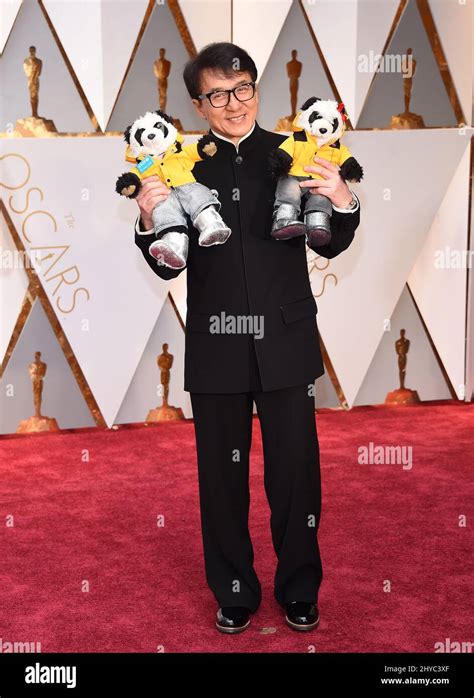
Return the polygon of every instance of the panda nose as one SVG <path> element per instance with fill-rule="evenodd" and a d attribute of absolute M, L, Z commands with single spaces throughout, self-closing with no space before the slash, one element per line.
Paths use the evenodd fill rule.
<path fill-rule="evenodd" d="M 148 135 L 148 139 L 151 140 L 155 138 L 155 134 L 153 133 L 152 133 Z"/>
<path fill-rule="evenodd" d="M 327 131 L 327 129 L 325 128 L 320 128 L 319 130 L 321 134 L 325 134 Z"/>

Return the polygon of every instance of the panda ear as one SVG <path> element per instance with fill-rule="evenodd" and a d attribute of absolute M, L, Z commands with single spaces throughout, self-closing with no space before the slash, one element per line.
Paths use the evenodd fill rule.
<path fill-rule="evenodd" d="M 171 124 L 172 124 L 172 117 L 161 110 L 155 110 L 155 112 L 154 113 L 161 117 L 163 120 Z"/>
<path fill-rule="evenodd" d="M 130 146 L 130 137 L 132 125 L 131 125 L 127 127 L 124 132 L 124 139 Z"/>
<path fill-rule="evenodd" d="M 321 101 L 321 98 L 317 97 L 312 97 L 307 100 L 304 103 L 301 107 L 301 110 L 304 111 L 308 109 L 311 106 L 317 101 Z"/>

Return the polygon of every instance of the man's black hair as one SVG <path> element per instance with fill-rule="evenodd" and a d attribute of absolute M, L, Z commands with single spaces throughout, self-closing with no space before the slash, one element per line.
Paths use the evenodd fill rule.
<path fill-rule="evenodd" d="M 257 69 L 253 60 L 245 50 L 234 44 L 229 42 L 215 42 L 205 46 L 197 55 L 186 63 L 183 73 L 183 77 L 190 97 L 196 99 L 201 92 L 200 82 L 201 72 L 206 69 L 211 69 L 222 73 L 227 77 L 246 72 L 250 73 L 252 81 L 257 81 Z"/>

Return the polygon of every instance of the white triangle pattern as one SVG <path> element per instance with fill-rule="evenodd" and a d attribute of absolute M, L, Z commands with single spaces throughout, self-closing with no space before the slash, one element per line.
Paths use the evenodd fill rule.
<path fill-rule="evenodd" d="M 146 0 L 134 0 L 134 2 L 123 2 L 116 0 L 96 0 L 92 3 L 81 0 L 69 0 L 65 11 L 64 2 L 56 0 L 45 0 L 44 4 L 66 53 L 102 130 L 105 130 L 124 76 L 148 4 Z"/>

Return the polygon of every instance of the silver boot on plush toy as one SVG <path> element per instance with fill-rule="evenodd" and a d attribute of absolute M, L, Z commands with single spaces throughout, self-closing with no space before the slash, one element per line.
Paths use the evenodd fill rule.
<path fill-rule="evenodd" d="M 298 211 L 294 205 L 284 203 L 286 204 L 280 204 L 277 209 L 274 210 L 273 215 L 272 231 L 271 232 L 272 237 L 278 240 L 284 240 L 293 238 L 302 235 L 306 232 L 306 224 L 298 220 Z"/>
<path fill-rule="evenodd" d="M 166 266 L 173 269 L 180 269 L 186 267 L 189 243 L 188 234 L 172 231 L 167 233 L 160 239 L 155 241 L 149 246 L 149 254 L 156 258 L 159 265 Z"/>
<path fill-rule="evenodd" d="M 321 211 L 312 211 L 304 214 L 304 220 L 307 227 L 306 238 L 308 246 L 312 248 L 328 244 L 331 238 L 330 217 L 328 213 Z"/>
<path fill-rule="evenodd" d="M 199 245 L 205 247 L 225 243 L 231 234 L 231 229 L 227 227 L 215 206 L 208 206 L 199 213 L 193 222 L 194 227 L 198 230 L 200 234 L 198 239 Z"/>

